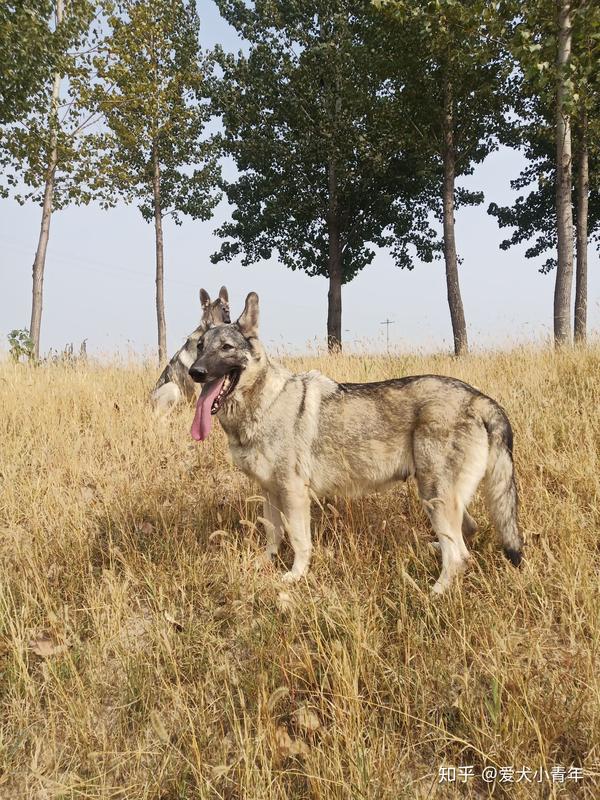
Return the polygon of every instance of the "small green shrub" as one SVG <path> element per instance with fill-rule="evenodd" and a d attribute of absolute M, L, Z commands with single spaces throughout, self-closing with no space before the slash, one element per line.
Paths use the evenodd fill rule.
<path fill-rule="evenodd" d="M 34 347 L 33 342 L 27 329 L 14 329 L 8 334 L 9 350 L 9 355 L 14 362 L 20 362 L 23 358 L 28 361 L 34 360 Z"/>

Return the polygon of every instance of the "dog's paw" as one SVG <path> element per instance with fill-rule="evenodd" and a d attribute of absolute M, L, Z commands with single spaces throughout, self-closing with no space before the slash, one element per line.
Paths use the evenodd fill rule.
<path fill-rule="evenodd" d="M 303 576 L 288 570 L 282 577 L 282 582 L 289 584 L 297 582 Z"/>
<path fill-rule="evenodd" d="M 430 590 L 430 595 L 432 599 L 437 598 L 446 593 L 448 587 L 442 584 L 438 581 Z"/>

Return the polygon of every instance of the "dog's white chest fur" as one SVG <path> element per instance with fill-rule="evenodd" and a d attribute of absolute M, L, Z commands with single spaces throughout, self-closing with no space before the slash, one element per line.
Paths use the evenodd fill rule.
<path fill-rule="evenodd" d="M 260 449 L 254 448 L 252 449 L 239 445 L 230 446 L 230 451 L 234 464 L 246 474 L 263 486 L 269 485 L 272 479 L 273 467 L 272 458 L 269 458 L 269 454 Z"/>

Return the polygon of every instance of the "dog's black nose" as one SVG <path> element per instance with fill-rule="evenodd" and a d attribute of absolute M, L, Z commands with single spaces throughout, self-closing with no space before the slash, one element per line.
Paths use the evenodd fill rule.
<path fill-rule="evenodd" d="M 189 370 L 189 374 L 192 379 L 196 382 L 201 383 L 205 381 L 207 373 L 208 372 L 204 369 L 195 365 L 191 365 L 193 366 Z"/>

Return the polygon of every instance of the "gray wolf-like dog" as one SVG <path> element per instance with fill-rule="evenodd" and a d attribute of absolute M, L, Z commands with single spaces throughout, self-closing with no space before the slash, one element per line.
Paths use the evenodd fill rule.
<path fill-rule="evenodd" d="M 463 536 L 473 533 L 478 527 L 466 510 L 478 485 L 483 478 L 488 508 L 507 557 L 516 567 L 521 561 L 522 538 L 517 523 L 517 498 L 512 455 L 512 430 L 505 411 L 496 402 L 465 383 L 449 377 L 422 375 L 364 384 L 338 383 L 316 371 L 296 375 L 270 359 L 258 338 L 259 301 L 255 292 L 248 295 L 242 315 L 235 323 L 211 327 L 198 341 L 196 358 L 189 371 L 193 380 L 203 384 L 191 430 L 194 440 L 206 440 L 216 414 L 226 434 L 234 463 L 260 484 L 264 492 L 268 559 L 276 554 L 286 530 L 294 552 L 293 566 L 283 579 L 291 582 L 307 574 L 311 555 L 310 496 L 363 495 L 414 475 L 424 507 L 439 541 L 443 568 L 432 592 L 443 593 L 464 569 L 469 555 Z"/>
<path fill-rule="evenodd" d="M 151 402 L 157 414 L 163 415 L 170 411 L 184 398 L 190 401 L 196 399 L 196 386 L 189 374 L 189 369 L 197 357 L 197 342 L 210 327 L 230 322 L 228 293 L 226 287 L 222 285 L 217 299 L 211 303 L 209 295 L 204 288 L 200 289 L 200 299 L 202 311 L 202 316 L 200 324 L 187 338 L 184 344 L 174 355 L 164 369 L 155 385 L 150 397 Z"/>

